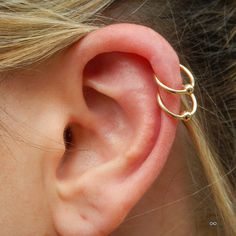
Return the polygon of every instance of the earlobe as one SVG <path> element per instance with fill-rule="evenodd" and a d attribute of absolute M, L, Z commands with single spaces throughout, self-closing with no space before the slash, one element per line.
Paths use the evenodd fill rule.
<path fill-rule="evenodd" d="M 83 108 L 75 106 L 74 123 L 77 128 L 75 133 L 78 137 L 75 151 L 60 164 L 61 175 L 55 178 L 58 195 L 57 201 L 52 203 L 54 225 L 60 235 L 107 235 L 117 227 L 159 174 L 165 163 L 172 145 L 175 135 L 177 122 L 163 112 L 157 104 L 156 98 L 157 88 L 153 76 L 154 72 L 164 83 L 173 88 L 179 88 L 181 80 L 178 59 L 174 51 L 168 43 L 157 33 L 148 28 L 137 25 L 123 24 L 109 26 L 91 33 L 70 48 L 64 57 L 66 69 L 74 81 L 79 80 L 78 85 L 84 105 L 83 112 L 78 111 Z M 179 99 L 172 95 L 162 94 L 162 98 L 171 110 L 178 113 L 179 109 Z M 89 116 L 90 122 L 85 121 Z"/>

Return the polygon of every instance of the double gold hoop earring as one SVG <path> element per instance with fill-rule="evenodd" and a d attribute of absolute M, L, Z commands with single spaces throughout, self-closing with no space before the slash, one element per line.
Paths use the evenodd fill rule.
<path fill-rule="evenodd" d="M 186 122 L 190 120 L 197 110 L 197 101 L 195 96 L 194 93 L 195 80 L 191 72 L 184 66 L 180 64 L 180 67 L 181 71 L 185 73 L 189 79 L 189 83 L 185 84 L 182 89 L 178 90 L 173 89 L 165 85 L 158 79 L 156 75 L 154 75 L 154 78 L 159 87 L 170 93 L 178 95 L 186 95 L 190 97 L 192 102 L 192 107 L 190 111 L 184 111 L 180 114 L 176 114 L 170 111 L 163 103 L 159 93 L 157 95 L 157 101 L 162 109 L 168 114 L 177 119 L 182 120 Z"/>

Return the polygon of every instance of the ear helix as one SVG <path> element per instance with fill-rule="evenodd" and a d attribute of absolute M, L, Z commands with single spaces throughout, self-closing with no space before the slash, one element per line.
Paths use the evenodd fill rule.
<path fill-rule="evenodd" d="M 189 111 L 184 111 L 180 114 L 176 114 L 170 111 L 164 104 L 161 99 L 160 94 L 157 94 L 157 101 L 161 108 L 168 114 L 177 119 L 181 120 L 185 122 L 189 121 L 196 112 L 197 110 L 197 101 L 195 96 L 194 93 L 195 80 L 191 72 L 184 66 L 180 64 L 180 67 L 183 72 L 187 75 L 190 81 L 190 83 L 183 85 L 183 88 L 179 90 L 177 90 L 170 88 L 162 83 L 157 77 L 158 76 L 154 75 L 154 78 L 158 86 L 168 92 L 173 94 L 182 95 L 186 95 L 190 97 L 192 101 L 192 109 Z"/>

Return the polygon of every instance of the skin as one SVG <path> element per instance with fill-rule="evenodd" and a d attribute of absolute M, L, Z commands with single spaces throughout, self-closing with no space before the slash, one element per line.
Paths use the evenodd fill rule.
<path fill-rule="evenodd" d="M 114 27 L 108 44 L 100 44 L 100 49 L 107 53 L 96 58 L 98 48 L 96 40 L 99 35 L 110 34 L 111 30 L 107 28 L 84 39 L 70 48 L 31 68 L 2 75 L 2 80 L 0 88 L 2 104 L 1 118 L 4 129 L 1 129 L 2 144 L 0 162 L 2 169 L 0 176 L 0 207 L 1 211 L 0 218 L 1 235 L 40 235 L 115 235 L 174 235 L 195 235 L 194 219 L 191 210 L 195 202 L 191 197 L 146 215 L 135 218 L 120 225 L 123 220 L 142 213 L 153 208 L 159 207 L 179 199 L 192 192 L 190 172 L 187 167 L 187 159 L 191 156 L 184 128 L 180 126 L 177 132 L 177 138 L 173 146 L 171 139 L 175 137 L 175 130 L 178 124 L 169 117 L 162 114 L 155 102 L 156 87 L 151 79 L 152 73 L 148 59 L 139 56 L 142 50 L 135 55 L 131 54 L 126 46 L 115 44 L 121 28 L 127 28 L 127 43 L 133 32 L 141 37 L 146 29 L 136 26 L 125 25 Z M 129 93 L 131 101 L 127 100 L 124 104 L 119 106 L 110 98 L 116 94 L 115 88 L 124 88 L 135 82 L 131 79 L 136 76 L 147 90 L 147 95 L 142 102 L 148 105 L 137 104 L 137 110 L 129 108 L 133 112 L 126 116 L 124 105 L 134 104 L 139 87 L 135 87 Z M 153 155 L 161 156 L 158 162 L 151 162 L 145 155 L 154 149 L 157 137 L 154 132 L 149 132 L 146 124 L 142 123 L 148 113 L 151 117 L 148 124 L 153 131 L 159 124 L 154 116 L 158 116 L 170 131 L 171 137 L 163 138 L 162 147 L 157 145 Z M 63 133 L 67 125 L 72 123 L 74 148 L 87 150 L 76 155 L 65 152 Z M 84 52 L 84 59 L 90 53 L 95 60 L 85 63 L 83 78 L 77 77 L 76 61 Z M 162 38 L 151 33 L 153 40 L 157 40 L 171 51 L 163 50 L 173 63 L 173 68 L 177 68 L 175 55 Z M 105 194 L 95 200 L 101 215 L 95 214 L 91 207 L 93 196 L 101 196 L 96 193 Z M 131 146 L 137 147 L 130 161 L 126 162 L 126 150 Z M 83 84 L 95 88 L 99 93 L 81 93 Z M 166 96 L 166 104 L 178 111 L 179 105 Z M 102 132 L 101 127 L 108 128 L 100 137 L 84 127 L 90 127 L 98 132 Z M 106 85 L 107 98 L 101 96 L 100 85 Z M 142 134 L 146 137 L 138 146 L 135 138 Z M 110 87 L 106 81 L 112 76 L 117 84 Z M 121 81 L 113 76 L 118 73 L 128 78 Z M 122 51 L 114 54 L 111 47 L 112 43 Z M 116 117 L 121 130 L 116 130 L 117 125 L 110 126 Z M 86 101 L 93 113 L 86 111 L 84 96 L 86 96 Z M 117 195 L 113 192 L 117 187 L 117 183 L 122 183 Z M 119 166 L 119 158 L 125 161 L 125 166 Z M 155 50 L 147 48 L 143 47 L 143 52 Z M 94 116 L 101 122 L 94 123 Z M 92 227 L 84 222 L 94 223 Z M 127 75 L 127 67 L 132 73 Z M 77 208 L 80 213 L 72 212 Z M 88 44 L 90 50 L 84 50 Z M 101 70 L 103 64 L 107 70 Z M 153 163 L 156 163 L 156 170 Z M 143 118 L 139 120 L 143 113 Z M 143 142 L 147 139 L 148 143 Z"/>
<path fill-rule="evenodd" d="M 194 192 L 191 177 L 187 163 L 192 154 L 190 148 L 186 148 L 187 139 L 186 132 L 183 126 L 180 126 L 178 130 L 176 139 L 168 160 L 160 176 L 155 181 L 151 187 L 130 213 L 125 221 L 111 236 L 126 235 L 137 236 L 150 235 L 198 235 L 196 229 L 194 222 L 195 219 L 193 206 L 198 206 L 198 204 L 193 197 L 185 197 Z M 181 202 L 177 200 L 182 199 Z"/>

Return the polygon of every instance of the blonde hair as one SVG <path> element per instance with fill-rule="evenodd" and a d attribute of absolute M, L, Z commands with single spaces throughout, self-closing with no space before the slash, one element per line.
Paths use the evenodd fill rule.
<path fill-rule="evenodd" d="M 91 18 L 93 16 L 99 11 L 112 2 L 111 0 L 98 0 L 90 1 L 84 0 L 76 1 L 72 0 L 66 1 L 62 0 L 50 1 L 33 1 L 22 0 L 18 1 L 0 1 L 0 33 L 1 31 L 0 40 L 0 72 L 11 69 L 21 68 L 33 63 L 40 61 L 47 58 L 76 41 L 89 32 L 97 28 L 93 26 Z"/>
<path fill-rule="evenodd" d="M 112 0 L 60 0 L 44 1 L 40 0 L 34 1 L 25 0 L 13 1 L 0 1 L 0 73 L 26 67 L 41 61 L 64 49 L 78 40 L 89 32 L 99 27 L 96 23 L 103 18 L 98 13 L 113 2 Z M 209 124 L 206 114 L 202 110 L 187 126 L 187 127 L 195 145 L 195 149 L 208 182 L 207 188 L 210 188 L 224 227 L 224 232 L 228 235 L 236 235 L 236 225 L 235 192 L 233 188 L 232 179 L 230 183 L 228 176 L 230 174 L 222 163 L 219 151 L 215 142 L 206 135 Z M 231 85 L 231 89 L 227 94 L 235 93 L 235 89 Z M 235 64 L 230 67 L 231 72 L 235 73 Z M 201 96 L 201 92 L 199 87 L 199 99 Z M 227 120 L 232 123 L 232 117 Z M 235 28 L 232 33 L 232 37 L 235 32 Z M 231 145 L 231 151 L 233 152 L 233 148 Z M 231 111 L 227 111 L 229 115 Z M 232 159 L 234 154 L 231 154 Z M 208 79 L 206 77 L 206 84 Z M 148 24 L 145 20 L 144 23 Z"/>

